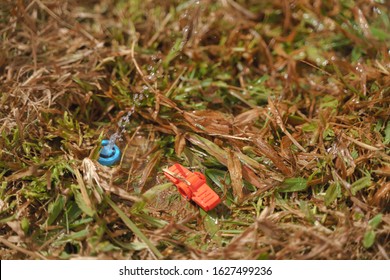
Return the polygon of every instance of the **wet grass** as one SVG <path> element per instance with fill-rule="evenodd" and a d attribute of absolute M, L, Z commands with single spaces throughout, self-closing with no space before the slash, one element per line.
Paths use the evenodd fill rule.
<path fill-rule="evenodd" d="M 66 1 L 3 1 L 0 5 L 0 251 L 1 259 L 212 259 L 389 259 L 390 240 L 390 148 L 390 35 L 389 8 L 385 1 L 281 1 L 167 1 L 161 4 L 146 0 Z M 161 169 L 175 162 L 205 174 L 209 185 L 222 197 L 222 205 L 207 213 L 182 199 L 175 187 L 166 181 Z M 120 129 L 126 130 L 118 144 L 122 152 L 121 162 L 111 169 L 97 164 L 101 141 Z M 118 122 L 132 110 L 131 121 L 118 128 Z"/>

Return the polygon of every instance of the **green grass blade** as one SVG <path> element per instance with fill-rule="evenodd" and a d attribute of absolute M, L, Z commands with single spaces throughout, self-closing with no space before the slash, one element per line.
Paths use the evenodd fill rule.
<path fill-rule="evenodd" d="M 114 211 L 116 211 L 121 219 L 132 232 L 145 243 L 158 259 L 162 259 L 163 257 L 161 253 L 158 250 L 152 243 L 141 231 L 127 216 L 108 196 L 104 195 L 104 198 L 107 203 L 112 207 Z"/>
<path fill-rule="evenodd" d="M 306 179 L 301 177 L 296 177 L 298 178 L 289 178 L 284 181 L 281 186 L 279 190 L 279 192 L 293 192 L 306 190 L 307 186 L 307 181 Z"/>

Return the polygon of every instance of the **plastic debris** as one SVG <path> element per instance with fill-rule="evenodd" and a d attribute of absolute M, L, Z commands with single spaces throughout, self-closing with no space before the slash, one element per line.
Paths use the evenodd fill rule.
<path fill-rule="evenodd" d="M 121 157 L 121 153 L 119 149 L 114 143 L 110 149 L 109 140 L 102 140 L 102 149 L 101 149 L 98 161 L 101 164 L 107 166 L 111 166 L 118 162 L 119 161 Z"/>
<path fill-rule="evenodd" d="M 181 165 L 177 163 L 167 169 L 164 169 L 164 174 L 172 183 L 176 185 L 180 193 L 185 199 L 194 201 L 198 205 L 205 211 L 209 211 L 216 207 L 221 201 L 218 195 L 207 185 L 205 176 L 199 172 L 192 172 L 187 169 Z"/>

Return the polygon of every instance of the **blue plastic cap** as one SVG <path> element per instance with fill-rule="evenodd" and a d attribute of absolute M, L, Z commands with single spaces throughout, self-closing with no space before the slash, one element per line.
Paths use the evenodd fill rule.
<path fill-rule="evenodd" d="M 120 160 L 121 154 L 119 148 L 114 144 L 111 150 L 108 146 L 109 142 L 109 140 L 102 140 L 102 144 L 101 142 L 102 147 L 98 161 L 101 164 L 107 166 L 111 166 L 118 162 Z"/>

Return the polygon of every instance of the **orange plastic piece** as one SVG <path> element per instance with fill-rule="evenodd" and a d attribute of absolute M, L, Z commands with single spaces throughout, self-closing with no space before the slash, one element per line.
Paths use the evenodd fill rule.
<path fill-rule="evenodd" d="M 181 165 L 176 163 L 163 173 L 172 183 L 176 185 L 178 189 L 182 196 L 188 200 L 193 200 L 197 204 L 204 210 L 207 211 L 211 210 L 217 206 L 221 201 L 219 197 L 206 183 L 205 177 L 202 173 L 196 172 L 192 172 L 187 169 Z"/>

